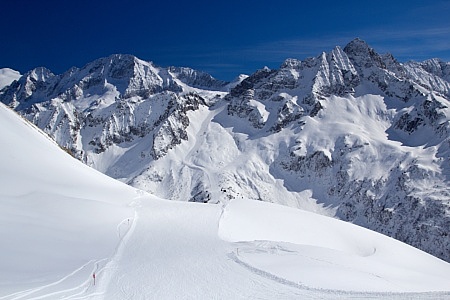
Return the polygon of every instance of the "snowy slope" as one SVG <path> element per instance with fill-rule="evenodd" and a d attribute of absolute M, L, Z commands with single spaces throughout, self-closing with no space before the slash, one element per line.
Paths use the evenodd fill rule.
<path fill-rule="evenodd" d="M 143 198 L 137 210 L 137 216 L 129 235 L 110 265 L 99 273 L 100 283 L 92 289 L 92 299 L 213 299 L 345 299 L 380 298 L 403 299 L 444 299 L 450 295 L 448 284 L 450 265 L 423 252 L 387 237 L 341 221 L 302 211 L 277 205 L 245 200 L 232 200 L 223 210 L 220 206 Z"/>
<path fill-rule="evenodd" d="M 255 201 L 233 200 L 227 206 L 162 200 L 113 180 L 87 167 L 64 152 L 42 133 L 0 104 L 0 133 L 6 142 L 0 151 L 0 165 L 2 177 L 0 193 L 0 237 L 2 241 L 0 268 L 0 299 L 261 299 L 346 299 L 350 298 L 443 299 L 450 297 L 450 265 L 426 253 L 384 236 L 344 222 L 291 208 Z M 95 286 L 92 275 L 95 271 L 96 277 Z"/>
<path fill-rule="evenodd" d="M 15 80 L 18 80 L 21 76 L 21 74 L 17 71 L 7 68 L 4 68 L 0 69 L 0 90 L 9 85 Z"/>
<path fill-rule="evenodd" d="M 137 194 L 134 189 L 105 176 L 69 156 L 44 134 L 4 106 L 0 105 L 0 117 L 2 139 L 0 171 L 2 178 L 0 182 L 0 237 L 1 241 L 0 282 L 0 297 L 13 292 L 50 284 L 60 289 L 68 285 L 74 288 L 86 280 L 91 272 L 103 264 L 105 259 L 114 252 L 115 247 L 119 240 L 118 231 L 123 229 L 117 226 L 123 220 L 133 216 L 133 211 L 128 205 Z M 27 298 L 24 292 L 23 299 Z"/>
<path fill-rule="evenodd" d="M 234 200 L 226 207 L 220 223 L 219 234 L 225 240 L 236 242 L 235 258 L 244 264 L 261 270 L 292 283 L 300 283 L 307 287 L 325 290 L 349 290 L 362 292 L 371 291 L 385 292 L 390 291 L 420 291 L 449 289 L 447 276 L 449 264 L 429 255 L 425 255 L 416 261 L 420 251 L 395 240 L 369 230 L 327 217 L 300 210 L 296 210 L 269 203 Z"/>

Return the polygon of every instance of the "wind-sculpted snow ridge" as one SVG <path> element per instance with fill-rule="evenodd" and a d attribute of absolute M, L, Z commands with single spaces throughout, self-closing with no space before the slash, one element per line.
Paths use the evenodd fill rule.
<path fill-rule="evenodd" d="M 400 63 L 390 54 L 380 55 L 364 41 L 356 38 L 347 45 L 305 60 L 288 59 L 277 69 L 264 68 L 230 83 L 217 80 L 205 73 L 186 68 L 161 68 L 130 55 L 115 55 L 92 62 L 80 69 L 75 68 L 57 76 L 44 68 L 32 70 L 0 92 L 0 101 L 12 107 L 55 139 L 57 143 L 87 164 L 108 175 L 167 199 L 218 203 L 227 203 L 230 199 L 245 198 L 278 203 L 340 218 L 391 236 L 450 262 L 450 138 L 449 63 L 434 59 L 423 62 Z"/>

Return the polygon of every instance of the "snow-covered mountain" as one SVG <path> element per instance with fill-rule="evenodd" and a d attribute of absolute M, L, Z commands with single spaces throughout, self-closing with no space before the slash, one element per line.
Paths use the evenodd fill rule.
<path fill-rule="evenodd" d="M 21 74 L 17 71 L 7 68 L 4 68 L 0 69 L 0 90 L 9 85 L 15 80 L 18 80 L 21 76 Z"/>
<path fill-rule="evenodd" d="M 236 199 L 220 205 L 163 200 L 114 180 L 82 164 L 60 149 L 47 135 L 0 103 L 0 134 L 4 143 L 0 150 L 0 170 L 3 175 L 0 185 L 0 257 L 0 299 L 114 299 L 313 299 L 447 299 L 450 295 L 450 264 L 408 245 L 369 230 L 332 218 L 270 203 Z"/>
<path fill-rule="evenodd" d="M 218 81 L 207 74 L 186 68 L 162 68 L 128 55 L 115 55 L 92 62 L 80 69 L 75 68 L 56 76 L 44 67 L 32 70 L 0 92 L 0 101 L 10 106 L 51 136 L 83 162 L 108 175 L 167 199 L 203 202 L 226 203 L 231 199 L 241 198 L 267 201 L 304 209 L 349 221 L 391 236 L 450 262 L 450 138 L 449 64 L 435 59 L 419 63 L 413 62 L 401 64 L 390 54 L 380 55 L 362 40 L 355 39 L 342 49 L 338 47 L 329 52 L 304 60 L 288 59 L 276 70 L 264 68 L 247 77 L 241 76 L 233 83 Z"/>

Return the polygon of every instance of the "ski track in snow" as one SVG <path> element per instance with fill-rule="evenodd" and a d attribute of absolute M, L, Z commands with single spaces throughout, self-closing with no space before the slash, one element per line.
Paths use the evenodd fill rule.
<path fill-rule="evenodd" d="M 184 299 L 364 299 L 370 298 L 397 299 L 448 299 L 450 293 L 369 293 L 313 288 L 299 282 L 294 282 L 257 268 L 241 259 L 239 253 L 239 243 L 228 243 L 217 237 L 217 229 L 224 210 L 219 205 L 188 203 L 160 202 L 137 205 L 134 217 L 124 220 L 117 225 L 117 234 L 120 240 L 111 258 L 97 261 L 91 261 L 60 280 L 51 284 L 17 293 L 0 298 L 4 300 L 36 299 L 76 299 L 80 300 L 121 299 L 173 299 L 182 297 Z M 84 281 L 73 287 L 62 286 L 63 282 L 68 281 L 81 271 L 85 277 Z M 258 248 L 257 243 L 245 242 L 246 248 L 240 250 L 247 252 L 249 247 Z M 97 276 L 97 282 L 94 287 L 92 276 L 93 271 Z"/>
<path fill-rule="evenodd" d="M 68 275 L 55 282 L 35 288 L 0 297 L 0 299 L 5 300 L 38 299 L 52 299 L 56 298 L 61 299 L 74 299 L 73 297 L 85 294 L 89 289 L 91 280 L 89 277 L 79 285 L 74 287 L 66 288 L 64 284 L 65 282 L 69 282 L 70 286 L 74 284 L 69 280 L 82 272 L 83 274 L 88 272 L 88 276 L 93 274 L 93 272 L 97 272 L 107 259 L 102 259 L 97 261 L 92 260 Z M 74 279 L 74 282 L 78 282 L 79 280 Z"/>
<path fill-rule="evenodd" d="M 254 276 L 231 261 L 226 253 L 229 249 L 229 244 L 219 239 L 216 233 L 217 225 L 222 209 L 218 206 L 206 205 L 200 206 L 190 203 L 181 209 L 170 204 L 165 207 L 144 208 L 138 213 L 147 216 L 138 218 L 137 226 L 128 243 L 122 244 L 131 251 L 124 251 L 124 260 L 112 277 L 110 283 L 104 286 L 108 289 L 102 292 L 99 284 L 100 292 L 85 299 L 174 299 L 182 295 L 184 299 L 289 299 L 293 296 L 297 297 L 302 294 L 290 287 L 282 288 L 276 286 L 280 284 L 272 282 L 258 276 Z M 186 218 L 191 218 L 192 210 L 196 210 L 201 214 L 197 218 L 186 222 Z M 148 248 L 147 255 L 133 255 L 142 252 Z M 193 233 L 198 238 L 192 239 Z"/>
<path fill-rule="evenodd" d="M 335 299 L 339 298 L 346 299 L 364 299 L 371 298 L 394 299 L 447 299 L 450 295 L 449 293 L 442 292 L 420 293 L 399 293 L 365 292 L 358 292 L 316 288 L 310 287 L 300 282 L 294 282 L 257 268 L 245 262 L 239 258 L 238 252 L 240 248 L 236 248 L 236 252 L 232 252 L 228 253 L 228 257 L 236 263 L 257 275 L 262 277 L 284 285 L 293 287 L 303 291 L 315 292 L 320 299 Z M 379 276 L 372 274 L 374 276 L 380 277 Z"/>
<path fill-rule="evenodd" d="M 92 260 L 87 263 L 74 271 L 68 275 L 55 282 L 42 286 L 4 296 L 0 297 L 0 299 L 5 300 L 33 299 L 43 299 L 46 297 L 66 292 L 77 292 L 84 284 L 77 287 L 72 288 L 58 292 L 49 292 L 50 290 L 54 290 L 60 286 L 63 282 L 71 280 L 69 279 L 78 273 L 90 267 L 89 266 L 95 270 L 97 269 L 98 265 L 102 260 L 96 262 Z"/>

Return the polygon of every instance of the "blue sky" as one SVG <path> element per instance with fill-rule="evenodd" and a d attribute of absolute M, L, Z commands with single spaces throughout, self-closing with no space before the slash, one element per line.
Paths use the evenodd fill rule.
<path fill-rule="evenodd" d="M 37 66 L 45 66 L 58 75 L 73 66 L 81 67 L 92 60 L 115 53 L 132 54 L 161 66 L 186 66 L 205 71 L 220 79 L 230 80 L 242 72 L 248 74 L 265 66 L 276 68 L 287 58 L 304 59 L 332 49 L 335 45 L 344 46 L 355 37 L 363 39 L 380 53 L 391 52 L 399 61 L 420 60 L 438 57 L 450 62 L 450 1 L 417 1 L 413 0 L 367 1 L 294 1 L 273 0 L 245 1 L 175 1 L 171 0 L 149 1 L 130 0 L 126 1 L 81 0 L 75 1 L 47 0 L 40 1 L 24 0 L 20 1 L 4 1 L 0 8 L 0 20 L 2 24 L 0 54 L 0 68 L 9 67 L 23 73 Z"/>

